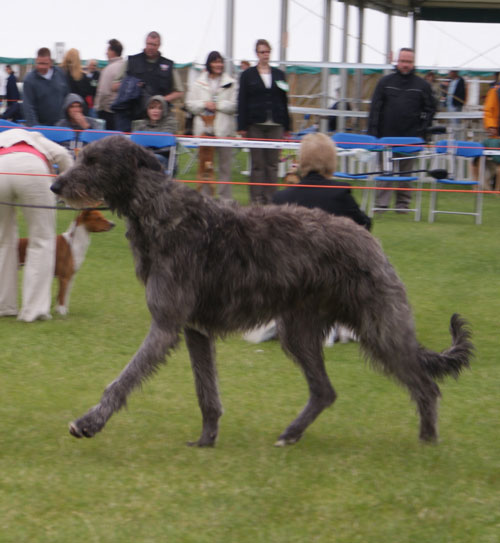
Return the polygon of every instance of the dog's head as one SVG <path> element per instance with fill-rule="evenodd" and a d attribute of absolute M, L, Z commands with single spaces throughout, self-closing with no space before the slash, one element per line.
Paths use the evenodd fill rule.
<path fill-rule="evenodd" d="M 100 211 L 96 210 L 84 210 L 79 213 L 76 219 L 76 226 L 83 225 L 88 232 L 96 233 L 101 232 L 105 232 L 111 230 L 116 224 L 108 220 Z"/>
<path fill-rule="evenodd" d="M 104 201 L 112 209 L 118 209 L 121 202 L 127 202 L 131 200 L 141 169 L 145 169 L 162 174 L 162 166 L 152 152 L 122 136 L 110 136 L 87 145 L 79 154 L 74 166 L 64 173 L 59 175 L 51 187 L 52 191 L 58 195 L 70 205 L 77 208 L 90 207 Z"/>

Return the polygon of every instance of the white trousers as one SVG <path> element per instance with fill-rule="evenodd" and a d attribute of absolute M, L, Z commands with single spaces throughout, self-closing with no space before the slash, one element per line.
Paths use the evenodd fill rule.
<path fill-rule="evenodd" d="M 50 318 L 51 292 L 55 263 L 56 209 L 42 209 L 21 207 L 28 228 L 29 243 L 27 248 L 22 287 L 22 301 L 21 310 L 18 315 L 17 291 L 18 269 L 18 233 L 15 207 L 0 204 L 0 316 L 17 315 L 19 320 L 30 322 L 40 318 Z M 45 175 L 50 173 L 48 165 L 41 158 L 29 153 L 11 153 L 0 156 L 0 201 L 32 205 L 54 206 L 56 202 L 55 195 L 49 190 L 53 179 Z M 33 176 L 15 175 L 19 173 L 42 174 Z"/>

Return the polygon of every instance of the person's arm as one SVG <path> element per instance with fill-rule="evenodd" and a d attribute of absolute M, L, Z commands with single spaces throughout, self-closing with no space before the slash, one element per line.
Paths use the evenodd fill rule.
<path fill-rule="evenodd" d="M 59 173 L 61 173 L 69 169 L 74 163 L 71 153 L 64 147 L 46 138 L 41 134 L 37 132 L 31 132 L 29 143 L 33 145 L 38 150 L 45 155 L 48 161 L 52 164 L 57 164 Z"/>
<path fill-rule="evenodd" d="M 370 231 L 372 226 L 372 220 L 361 210 L 356 201 L 352 195 L 350 189 L 347 189 L 344 194 L 342 198 L 342 208 L 345 215 L 353 220 L 358 224 L 364 227 Z"/>
<path fill-rule="evenodd" d="M 499 113 L 498 94 L 498 90 L 495 86 L 489 89 L 489 90 L 486 96 L 483 109 L 483 123 L 486 130 L 488 134 L 492 134 L 497 135 L 498 127 Z"/>
<path fill-rule="evenodd" d="M 279 80 L 283 82 L 283 88 L 281 88 L 282 92 L 281 91 L 283 105 L 285 113 L 285 121 L 283 126 L 284 128 L 284 136 L 285 138 L 289 137 L 290 133 L 290 117 L 288 109 L 288 85 L 286 81 L 286 76 L 283 71 L 279 70 L 280 74 Z M 277 86 L 280 88 L 280 85 Z"/>
<path fill-rule="evenodd" d="M 240 78 L 238 95 L 237 112 L 237 131 L 242 137 L 246 137 L 248 127 L 247 120 L 247 81 L 248 77 L 249 69 L 242 72 Z"/>
<path fill-rule="evenodd" d="M 381 111 L 383 106 L 384 100 L 384 85 L 381 79 L 377 85 L 373 94 L 370 107 L 367 130 L 368 134 L 379 137 L 379 133 L 381 120 Z"/>
<path fill-rule="evenodd" d="M 197 81 L 195 81 L 188 87 L 188 91 L 186 95 L 185 105 L 189 112 L 195 115 L 199 115 L 204 112 L 205 108 L 206 101 L 202 95 L 203 93 Z"/>
<path fill-rule="evenodd" d="M 226 114 L 233 115 L 236 111 L 237 102 L 236 89 L 236 83 L 233 81 L 226 84 L 221 92 L 221 98 L 218 99 L 216 105 L 216 110 Z"/>
<path fill-rule="evenodd" d="M 130 75 L 128 72 L 128 61 L 124 61 L 122 65 L 120 70 L 117 73 L 113 80 L 111 87 L 112 92 L 118 92 L 120 86 L 123 79 L 126 75 Z"/>
<path fill-rule="evenodd" d="M 431 126 L 434 116 L 436 112 L 437 104 L 433 94 L 432 89 L 429 83 L 425 81 L 423 96 L 423 107 L 422 111 L 423 115 L 423 129 L 424 135 L 427 128 Z"/>
<path fill-rule="evenodd" d="M 15 77 L 9 77 L 7 84 L 6 95 L 8 99 L 13 100 L 19 100 L 20 96 Z M 8 103 L 7 106 L 9 105 Z"/>
<path fill-rule="evenodd" d="M 35 93 L 32 82 L 26 81 L 23 87 L 23 104 L 22 104 L 25 121 L 26 126 L 34 126 L 40 124 L 34 103 L 35 103 Z"/>
<path fill-rule="evenodd" d="M 452 97 L 456 100 L 462 105 L 465 105 L 466 101 L 467 91 L 467 89 L 464 78 L 460 78 L 456 88 L 455 91 L 455 95 Z"/>
<path fill-rule="evenodd" d="M 183 85 L 177 71 L 174 68 L 173 73 L 173 85 L 172 92 L 164 96 L 165 100 L 170 103 L 177 99 L 182 98 L 184 91 Z"/>

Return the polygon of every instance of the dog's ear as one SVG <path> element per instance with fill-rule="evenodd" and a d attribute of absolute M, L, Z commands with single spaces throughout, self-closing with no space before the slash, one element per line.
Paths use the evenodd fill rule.
<path fill-rule="evenodd" d="M 136 160 L 138 168 L 147 168 L 156 171 L 162 171 L 163 168 L 160 162 L 151 151 L 145 148 L 140 145 L 135 145 L 135 151 L 134 156 Z"/>

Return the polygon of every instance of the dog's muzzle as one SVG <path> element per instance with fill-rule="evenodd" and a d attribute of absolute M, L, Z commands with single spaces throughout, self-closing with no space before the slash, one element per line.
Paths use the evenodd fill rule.
<path fill-rule="evenodd" d="M 60 180 L 57 180 L 51 185 L 50 190 L 53 192 L 58 195 L 61 194 L 62 188 L 62 184 Z"/>

